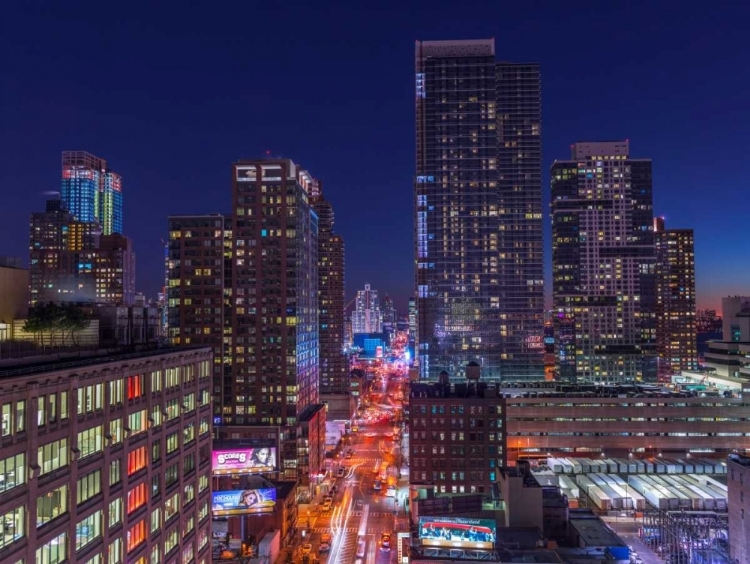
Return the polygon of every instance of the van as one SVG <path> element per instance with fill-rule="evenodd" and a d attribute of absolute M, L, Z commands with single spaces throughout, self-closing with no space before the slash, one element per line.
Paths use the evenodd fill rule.
<path fill-rule="evenodd" d="M 363 558 L 365 555 L 366 546 L 366 542 L 364 538 L 360 537 L 358 541 L 356 556 L 359 558 Z"/>

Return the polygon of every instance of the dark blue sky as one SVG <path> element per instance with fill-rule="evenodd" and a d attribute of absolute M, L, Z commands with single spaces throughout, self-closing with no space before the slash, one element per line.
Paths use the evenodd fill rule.
<path fill-rule="evenodd" d="M 163 282 L 162 247 L 168 214 L 221 212 L 230 209 L 230 163 L 239 158 L 271 154 L 292 158 L 324 181 L 324 191 L 335 207 L 337 230 L 346 237 L 348 297 L 366 281 L 404 306 L 412 286 L 411 180 L 414 167 L 414 40 L 495 37 L 499 59 L 541 62 L 543 80 L 545 173 L 554 158 L 568 158 L 570 143 L 580 140 L 630 139 L 632 155 L 654 159 L 655 209 L 673 227 L 695 228 L 699 306 L 716 306 L 721 296 L 750 292 L 749 230 L 745 203 L 750 193 L 750 127 L 747 24 L 750 6 L 742 2 L 691 3 L 658 1 L 601 2 L 502 1 L 344 2 L 151 1 L 111 2 L 9 0 L 0 19 L 0 204 L 0 254 L 28 257 L 28 214 L 44 208 L 44 192 L 58 188 L 60 151 L 82 149 L 103 157 L 123 176 L 126 234 L 134 238 L 138 261 L 138 288 L 153 297 Z M 545 174 L 545 206 L 550 187 Z M 545 244 L 549 263 L 549 232 Z"/>

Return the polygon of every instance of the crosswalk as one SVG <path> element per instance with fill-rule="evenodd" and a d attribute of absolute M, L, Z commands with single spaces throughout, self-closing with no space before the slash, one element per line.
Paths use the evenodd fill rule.
<path fill-rule="evenodd" d="M 310 529 L 311 533 L 323 534 L 324 533 L 329 533 L 331 532 L 330 528 L 324 527 L 318 527 Z M 348 534 L 353 533 L 359 533 L 359 527 L 355 526 L 350 526 L 339 530 L 343 532 Z M 374 526 L 367 528 L 366 534 L 378 534 L 382 532 L 382 528 Z"/>

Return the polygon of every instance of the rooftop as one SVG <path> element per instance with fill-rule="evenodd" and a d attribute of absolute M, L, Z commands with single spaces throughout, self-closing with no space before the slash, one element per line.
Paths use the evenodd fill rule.
<path fill-rule="evenodd" d="M 29 361 L 21 359 L 12 364 L 6 364 L 0 368 L 0 378 L 8 378 L 72 369 L 99 364 L 114 362 L 122 362 L 128 360 L 141 359 L 173 353 L 202 350 L 211 350 L 211 347 L 163 347 L 145 351 L 113 353 L 109 350 L 105 353 L 95 353 L 88 356 L 60 358 L 55 355 L 49 355 L 50 359 Z"/>
<path fill-rule="evenodd" d="M 728 457 L 728 462 L 733 462 L 737 464 L 741 465 L 747 468 L 750 468 L 750 457 L 746 457 L 738 454 L 730 454 Z"/>
<path fill-rule="evenodd" d="M 587 515 L 576 515 L 571 512 L 569 522 L 570 526 L 574 528 L 580 536 L 586 547 L 608 547 L 625 546 L 623 542 L 603 521 L 593 514 Z"/>

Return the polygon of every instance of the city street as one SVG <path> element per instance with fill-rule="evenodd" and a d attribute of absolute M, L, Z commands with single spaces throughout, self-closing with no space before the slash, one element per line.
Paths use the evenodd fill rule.
<path fill-rule="evenodd" d="M 345 468 L 344 476 L 335 478 L 336 491 L 333 496 L 333 504 L 329 511 L 324 510 L 322 501 L 311 507 L 309 517 L 300 514 L 300 528 L 306 531 L 303 543 L 312 545 L 310 554 L 322 563 L 339 564 L 388 564 L 396 562 L 396 518 L 402 529 L 406 527 L 404 508 L 408 478 L 400 476 L 399 467 L 401 460 L 399 453 L 401 442 L 394 435 L 395 426 L 393 420 L 395 409 L 401 402 L 392 400 L 402 391 L 402 384 L 394 379 L 383 378 L 388 384 L 376 383 L 365 401 L 370 406 L 361 410 L 362 418 L 356 421 L 357 433 L 351 433 L 336 458 L 332 467 L 332 475 L 337 476 L 341 467 Z M 318 553 L 323 534 L 332 535 L 330 552 Z M 385 532 L 391 534 L 390 547 L 383 547 L 382 536 Z M 302 549 L 295 550 L 296 562 L 301 561 Z M 346 456 L 351 448 L 351 458 Z"/>

